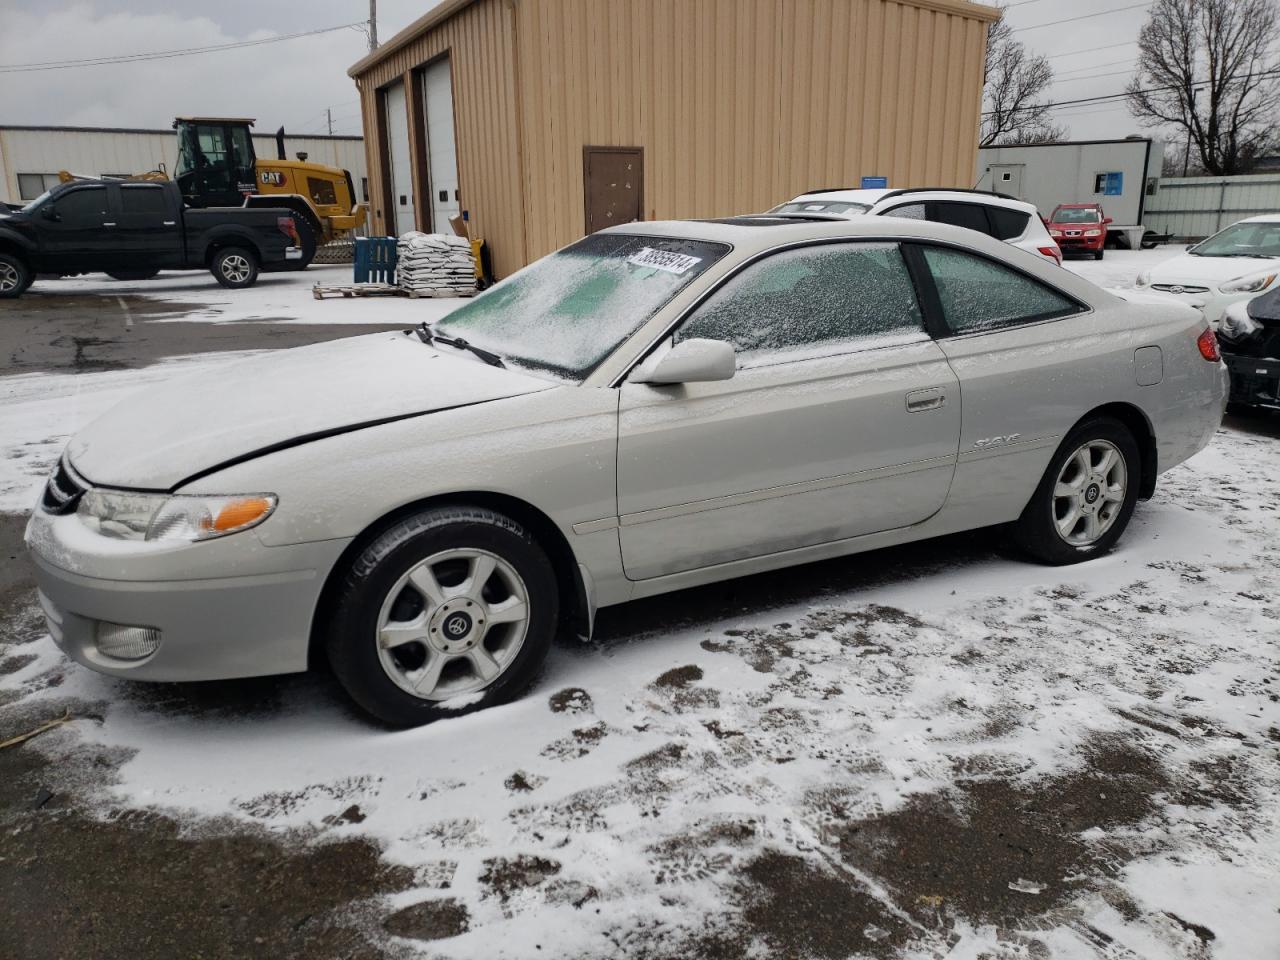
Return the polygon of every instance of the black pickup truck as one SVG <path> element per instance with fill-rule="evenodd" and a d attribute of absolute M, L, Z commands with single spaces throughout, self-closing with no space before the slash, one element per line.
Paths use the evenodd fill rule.
<path fill-rule="evenodd" d="M 284 208 L 186 208 L 177 183 L 78 180 L 59 185 L 18 210 L 0 206 L 0 298 L 20 297 L 38 274 L 70 275 L 102 271 L 118 279 L 147 279 L 161 270 L 208 269 L 225 288 L 242 288 L 255 284 L 260 270 L 281 269 L 304 254 L 291 211 Z"/>

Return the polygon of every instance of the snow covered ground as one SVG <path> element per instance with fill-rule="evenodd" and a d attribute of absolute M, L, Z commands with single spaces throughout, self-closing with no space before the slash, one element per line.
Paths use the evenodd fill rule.
<path fill-rule="evenodd" d="M 129 685 L 69 665 L 26 614 L 27 631 L 6 649 L 26 662 L 0 679 L 0 710 L 90 716 L 34 740 L 106 819 L 140 806 L 178 815 L 193 833 L 255 827 L 310 845 L 353 836 L 371 836 L 413 879 L 378 905 L 391 919 L 366 931 L 389 948 L 448 958 L 735 957 L 1274 960 L 1280 939 L 1280 473 L 1275 469 L 1280 431 L 1266 421 L 1222 431 L 1210 449 L 1167 475 L 1112 557 L 1058 570 L 1009 558 L 981 534 L 804 568 L 606 611 L 597 643 L 557 645 L 538 686 L 522 702 L 417 730 L 387 733 L 358 718 L 324 676 L 190 687 Z M 0 494 L 4 509 L 26 509 L 63 438 L 133 386 L 232 357 L 203 357 L 135 371 L 0 378 Z M 245 314 L 325 321 L 441 308 L 435 301 L 312 301 L 303 284 L 290 282 L 217 303 L 204 318 L 232 321 Z M 1167 248 L 1068 266 L 1115 284 L 1176 251 Z M 159 295 L 209 305 L 210 289 L 179 277 Z M 87 749 L 115 758 L 109 775 L 89 777 L 81 768 Z"/>

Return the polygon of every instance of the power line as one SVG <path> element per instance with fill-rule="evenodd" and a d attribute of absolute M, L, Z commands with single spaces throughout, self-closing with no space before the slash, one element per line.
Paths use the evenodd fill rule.
<path fill-rule="evenodd" d="M 1081 50 L 1064 52 L 1048 56 L 1044 59 L 1058 59 L 1063 57 L 1095 52 L 1127 46 L 1136 45 L 1136 39 L 1115 44 Z"/>
<path fill-rule="evenodd" d="M 1160 92 L 1181 89 L 1181 85 L 1168 85 L 1157 87 L 1144 88 L 1134 91 L 1126 91 L 1121 93 L 1040 104 L 1036 104 L 1004 110 L 985 111 L 981 116 L 988 116 L 1036 110 L 1052 109 L 1083 104 L 1101 103 L 1125 99 L 1132 95 Z M 1265 79 L 1280 76 L 1280 69 L 1248 74 L 1235 80 Z M 1189 84 L 1193 89 L 1206 87 L 1211 84 L 1212 80 L 1201 80 Z"/>
<path fill-rule="evenodd" d="M 1146 0 L 1146 2 L 1099 12 L 1043 23 L 1013 29 L 1010 33 L 1015 33 L 1084 20 L 1091 19 L 1102 16 L 1108 16 L 1116 13 L 1148 7 L 1152 4 L 1155 0 Z"/>
<path fill-rule="evenodd" d="M 225 44 L 143 53 L 126 54 L 95 58 L 0 65 L 0 73 L 46 71 L 125 63 L 134 63 L 252 47 L 312 36 L 363 26 L 362 22 L 339 25 L 310 31 L 255 40 L 239 41 Z"/>

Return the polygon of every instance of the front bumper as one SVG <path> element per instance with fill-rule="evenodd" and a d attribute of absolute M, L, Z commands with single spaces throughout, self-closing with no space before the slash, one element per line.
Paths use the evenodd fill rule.
<path fill-rule="evenodd" d="M 149 681 L 188 681 L 239 678 L 306 670 L 313 617 L 327 575 L 348 541 L 328 541 L 284 547 L 265 547 L 252 531 L 204 543 L 168 545 L 114 541 L 89 531 L 75 515 L 53 517 L 37 507 L 28 525 L 26 543 L 34 562 L 41 603 L 54 641 L 70 658 L 87 667 L 111 675 Z M 152 628 L 161 632 L 158 648 L 140 660 L 123 660 L 105 655 L 98 647 L 98 630 L 101 623 Z"/>
<path fill-rule="evenodd" d="M 1230 402 L 1252 406 L 1280 407 L 1280 359 L 1246 357 L 1228 353 L 1224 349 L 1223 357 L 1230 373 Z"/>
<path fill-rule="evenodd" d="M 1070 253 L 1080 253 L 1084 252 L 1093 253 L 1104 248 L 1106 239 L 1105 235 L 1098 237 L 1088 238 L 1081 236 L 1059 236 L 1052 237 L 1065 254 Z"/>

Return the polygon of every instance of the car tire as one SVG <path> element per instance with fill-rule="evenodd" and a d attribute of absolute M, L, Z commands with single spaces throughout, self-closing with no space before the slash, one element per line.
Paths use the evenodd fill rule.
<path fill-rule="evenodd" d="M 250 250 L 239 247 L 227 247 L 216 252 L 210 267 L 211 273 L 222 286 L 231 289 L 241 289 L 253 286 L 257 280 L 259 272 L 259 266 L 256 255 Z"/>
<path fill-rule="evenodd" d="M 34 278 L 27 264 L 17 256 L 6 253 L 0 253 L 0 299 L 14 299 L 21 296 L 32 283 Z"/>
<path fill-rule="evenodd" d="M 147 269 L 145 270 L 127 270 L 107 271 L 107 275 L 113 279 L 119 281 L 139 281 L 151 279 L 158 275 L 159 269 Z"/>
<path fill-rule="evenodd" d="M 1048 565 L 1063 565 L 1086 561 L 1109 553 L 1127 527 L 1138 499 L 1142 473 L 1141 454 L 1130 429 L 1114 419 L 1099 416 L 1076 427 L 1061 444 L 1013 530 L 1014 541 L 1031 557 Z M 1118 466 L 1103 459 L 1108 453 L 1119 459 Z"/>
<path fill-rule="evenodd" d="M 352 699 L 370 715 L 394 727 L 417 725 L 511 701 L 527 690 L 541 668 L 557 629 L 559 596 L 555 574 L 545 552 L 523 526 L 503 514 L 483 508 L 458 506 L 423 510 L 384 529 L 361 549 L 332 588 L 324 647 L 333 671 Z"/>
<path fill-rule="evenodd" d="M 1094 252 L 1094 258 L 1096 261 L 1100 261 L 1104 259 L 1105 253 L 1105 248 L 1100 248 Z"/>

